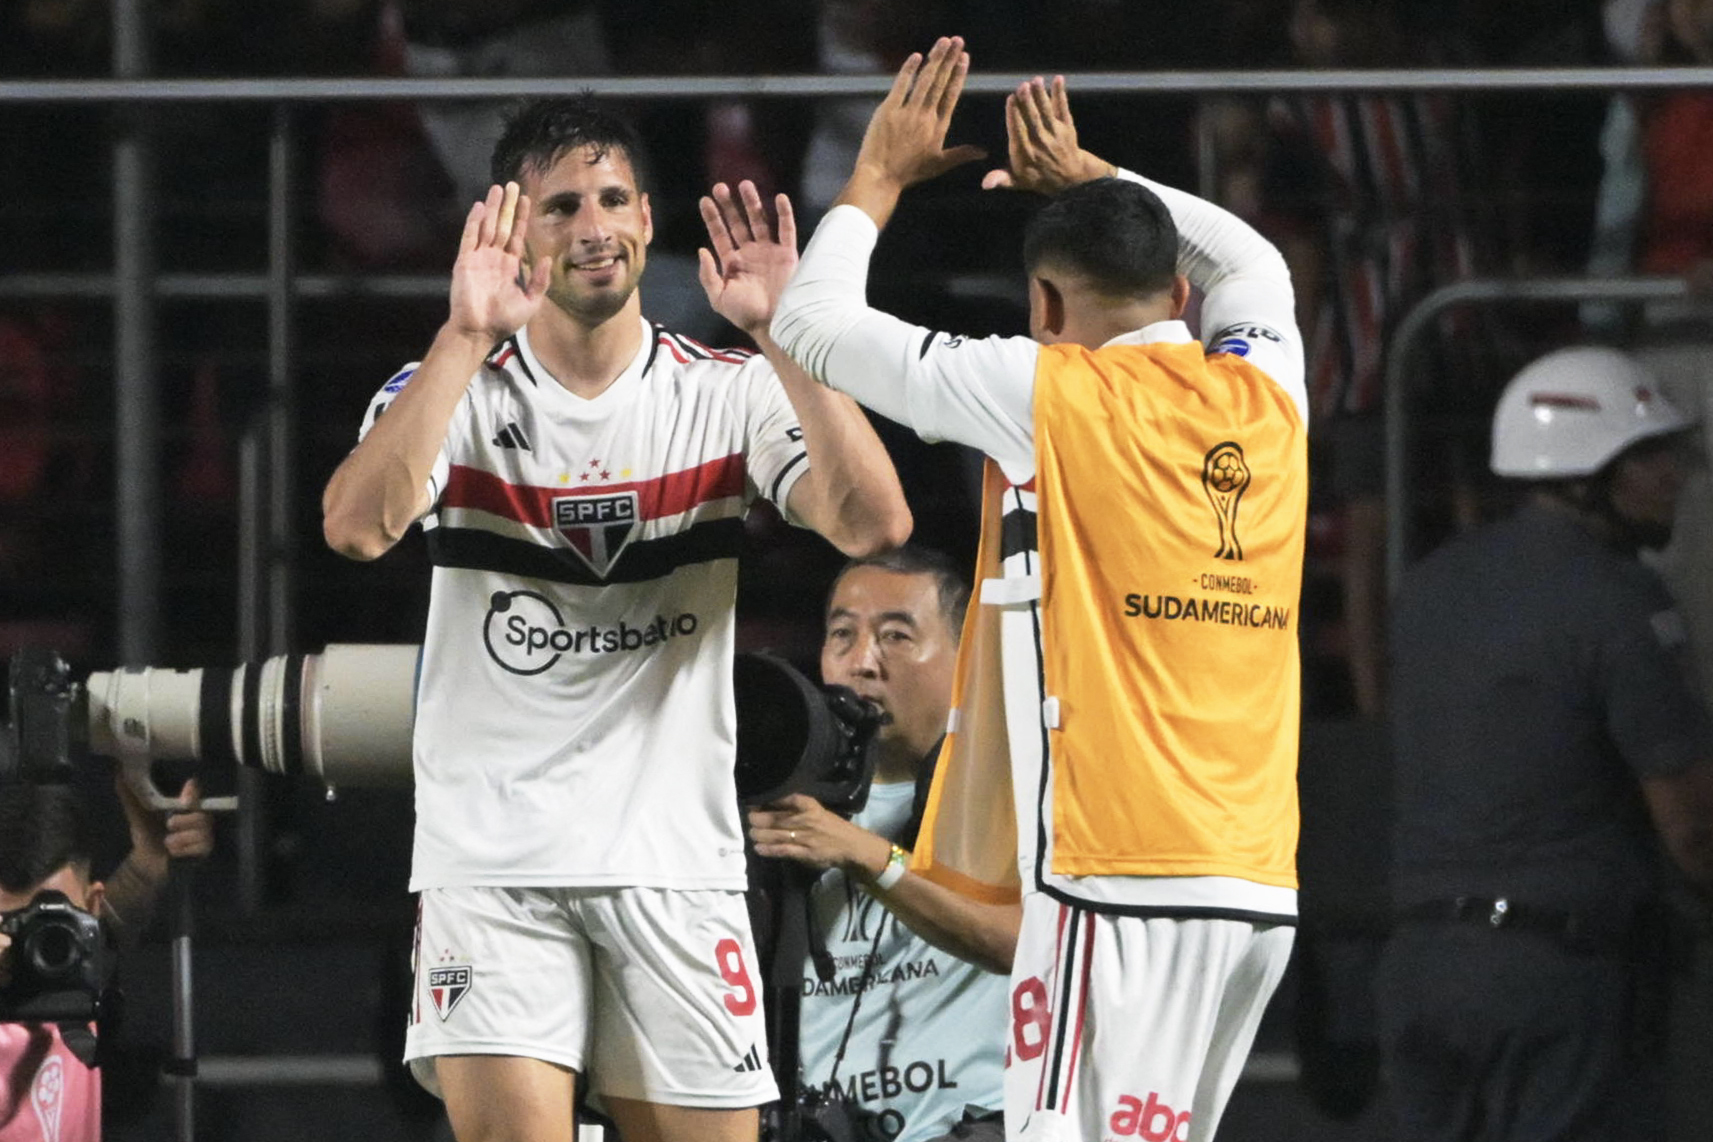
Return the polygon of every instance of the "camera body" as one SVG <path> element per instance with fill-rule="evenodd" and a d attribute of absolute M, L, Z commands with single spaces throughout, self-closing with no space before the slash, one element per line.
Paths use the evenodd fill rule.
<path fill-rule="evenodd" d="M 83 686 L 72 678 L 69 666 L 54 651 L 24 647 L 12 653 L 7 680 L 7 720 L 0 727 L 0 782 L 66 783 L 75 780 L 78 769 L 88 758 L 87 696 Z"/>
<path fill-rule="evenodd" d="M 764 804 L 791 793 L 805 793 L 846 818 L 861 810 L 866 801 L 874 767 L 873 738 L 882 721 L 879 710 L 843 686 L 818 686 L 781 658 L 763 651 L 737 655 L 733 672 L 737 711 L 736 785 L 740 801 L 747 805 Z"/>
<path fill-rule="evenodd" d="M 61 891 L 43 889 L 24 907 L 0 914 L 0 933 L 12 938 L 6 953 L 11 980 L 0 992 L 0 1021 L 95 1021 L 109 970 L 106 942 L 97 917 L 73 904 Z"/>
<path fill-rule="evenodd" d="M 799 1109 L 797 1138 L 791 1142 L 890 1142 L 897 1132 L 896 1124 L 890 1130 L 884 1115 L 852 1103 L 841 1091 L 828 1092 L 819 1087 L 807 1087 L 800 1092 L 798 1100 Z"/>

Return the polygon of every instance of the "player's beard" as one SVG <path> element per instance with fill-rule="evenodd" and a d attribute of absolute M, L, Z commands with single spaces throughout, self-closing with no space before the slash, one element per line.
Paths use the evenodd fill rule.
<path fill-rule="evenodd" d="M 624 263 L 627 271 L 624 277 L 610 286 L 593 288 L 578 288 L 562 277 L 550 283 L 547 295 L 549 300 L 581 324 L 593 326 L 603 323 L 622 311 L 638 287 L 641 274 L 640 267 L 633 268 L 628 261 Z"/>

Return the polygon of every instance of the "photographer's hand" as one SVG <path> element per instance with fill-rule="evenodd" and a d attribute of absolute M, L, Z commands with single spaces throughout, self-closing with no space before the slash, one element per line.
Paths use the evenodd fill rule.
<path fill-rule="evenodd" d="M 813 798 L 802 794 L 794 794 L 748 812 L 750 834 L 760 856 L 790 859 L 820 869 L 839 867 L 863 880 L 871 880 L 884 869 L 890 855 L 891 843 L 830 811 Z"/>
<path fill-rule="evenodd" d="M 117 789 L 130 829 L 132 848 L 119 867 L 107 880 L 101 916 L 127 937 L 144 929 L 169 872 L 169 859 L 193 859 L 207 856 L 213 851 L 213 820 L 210 814 L 200 810 L 200 788 L 194 779 L 186 782 L 177 797 L 182 810 L 164 815 L 150 809 L 121 774 L 117 780 Z"/>
<path fill-rule="evenodd" d="M 116 783 L 131 835 L 132 848 L 126 859 L 127 863 L 135 862 L 136 871 L 153 884 L 165 878 L 169 858 L 196 858 L 208 856 L 213 850 L 213 820 L 210 814 L 200 810 L 200 789 L 195 779 L 188 780 L 180 790 L 177 800 L 183 810 L 163 815 L 150 809 L 121 774 Z"/>
<path fill-rule="evenodd" d="M 750 834 L 759 855 L 791 859 L 821 870 L 837 866 L 880 898 L 887 909 L 930 944 L 1001 975 L 1010 971 L 1021 919 L 1020 904 L 989 904 L 964 897 L 950 889 L 911 872 L 883 892 L 872 884 L 885 868 L 891 853 L 890 842 L 829 811 L 812 797 L 797 794 L 749 811 Z"/>

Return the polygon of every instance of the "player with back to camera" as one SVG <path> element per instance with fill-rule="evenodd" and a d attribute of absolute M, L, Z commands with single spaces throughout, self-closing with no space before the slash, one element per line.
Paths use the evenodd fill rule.
<path fill-rule="evenodd" d="M 1195 1142 L 1212 1137 L 1292 944 L 1296 911 L 1297 618 L 1306 512 L 1306 391 L 1289 274 L 1278 251 L 1227 210 L 1120 170 L 1079 146 L 1061 80 L 1025 82 L 1006 101 L 1011 166 L 985 181 L 1051 194 L 1024 233 L 1032 337 L 963 338 L 912 326 L 865 304 L 868 255 L 904 188 L 978 156 L 944 141 L 970 62 L 960 39 L 944 39 L 906 62 L 869 125 L 849 182 L 818 228 L 773 321 L 776 339 L 813 375 L 926 437 L 971 444 L 989 455 L 977 613 L 961 639 L 956 715 L 912 865 L 926 876 L 976 894 L 1022 894 L 1023 919 L 1014 962 L 1005 1115 L 1008 1138 L 1168 1137 Z M 1203 290 L 1204 347 L 1182 322 L 1192 283 Z"/>
<path fill-rule="evenodd" d="M 628 1142 L 754 1138 L 758 1105 L 776 1096 L 766 1059 L 759 985 L 744 901 L 745 865 L 734 783 L 732 668 L 736 563 L 745 507 L 762 495 L 852 555 L 894 546 L 908 536 L 909 516 L 888 457 L 857 406 L 808 380 L 770 341 L 767 320 L 797 258 L 789 203 L 780 195 L 776 237 L 754 186 L 718 187 L 701 205 L 713 248 L 702 252 L 702 282 L 715 309 L 758 341 L 762 354 L 712 349 L 644 321 L 638 288 L 653 230 L 642 145 L 630 126 L 587 98 L 530 101 L 515 113 L 494 151 L 494 188 L 470 212 L 452 275 L 450 314 L 423 361 L 398 373 L 373 401 L 358 445 L 330 480 L 324 500 L 327 541 L 347 556 L 375 558 L 422 518 L 434 570 L 414 741 L 417 820 L 411 889 L 420 892 L 416 993 L 406 1047 L 415 1072 L 442 1091 L 458 1138 L 569 1141 L 577 1084 L 598 1095 Z"/>

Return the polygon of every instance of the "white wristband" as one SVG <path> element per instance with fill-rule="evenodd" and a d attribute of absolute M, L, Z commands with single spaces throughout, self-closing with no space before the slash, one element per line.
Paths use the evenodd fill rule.
<path fill-rule="evenodd" d="M 883 869 L 874 879 L 873 886 L 880 891 L 888 890 L 897 884 L 904 876 L 907 870 L 908 854 L 897 845 L 892 845 L 887 863 Z"/>

